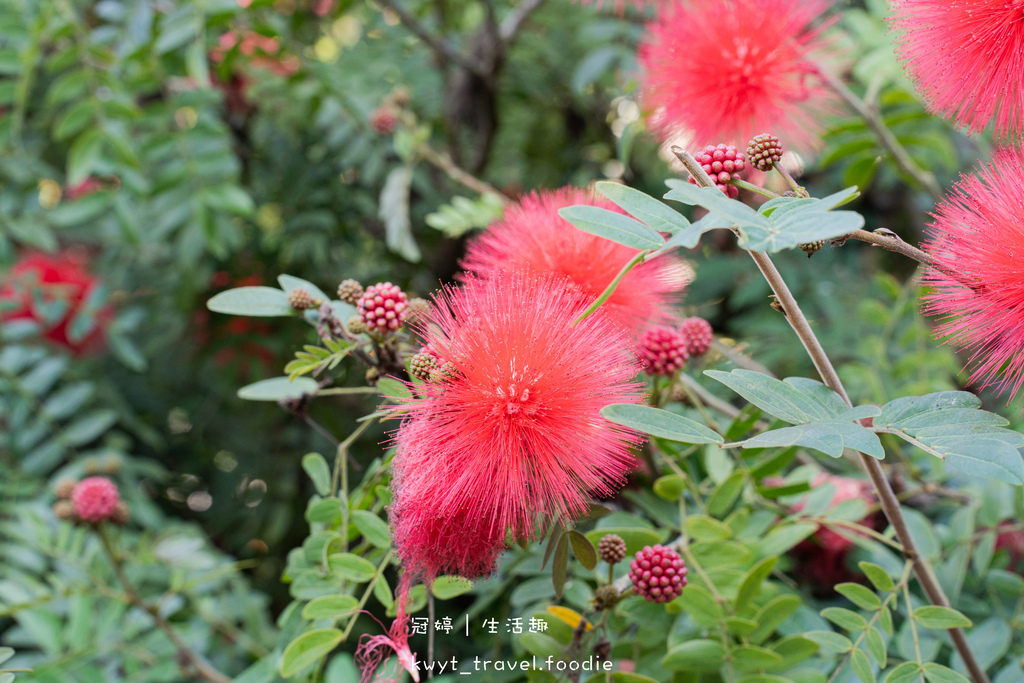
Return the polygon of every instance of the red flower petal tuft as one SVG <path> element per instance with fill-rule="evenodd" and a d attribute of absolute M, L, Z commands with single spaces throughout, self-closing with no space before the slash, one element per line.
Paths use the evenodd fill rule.
<path fill-rule="evenodd" d="M 931 110 L 966 127 L 973 133 L 982 130 L 993 121 L 997 137 L 1017 136 L 1024 132 L 1024 0 L 902 0 L 895 3 L 891 24 L 899 36 L 898 54 Z"/>
<path fill-rule="evenodd" d="M 29 253 L 20 258 L 0 280 L 0 322 L 19 320 L 33 320 L 41 326 L 43 337 L 77 354 L 86 353 L 102 347 L 104 328 L 112 321 L 113 313 L 109 307 L 91 311 L 95 324 L 82 338 L 75 337 L 72 331 L 76 316 L 84 310 L 90 298 L 100 285 L 100 281 L 87 270 L 84 256 L 71 251 L 55 254 Z"/>
<path fill-rule="evenodd" d="M 990 163 L 982 165 L 974 175 L 964 176 L 935 208 L 925 251 L 936 260 L 937 269 L 928 269 L 922 279 L 935 290 L 924 297 L 926 313 L 941 318 L 935 334 L 955 346 L 972 352 L 969 363 L 973 368 L 969 382 L 982 387 L 996 387 L 998 391 L 1009 393 L 1011 400 L 1018 395 L 1024 382 L 1024 262 L 1020 258 L 1020 246 L 1024 241 L 1024 166 L 1024 152 L 1018 149 L 1005 149 L 998 152 Z"/>
<path fill-rule="evenodd" d="M 643 82 L 646 106 L 653 112 L 651 123 L 667 138 L 692 130 L 696 144 L 724 142 L 744 149 L 752 136 L 769 131 L 780 136 L 789 148 L 812 149 L 820 146 L 818 117 L 833 108 L 838 98 L 817 79 L 815 59 L 828 50 L 819 26 L 813 25 L 829 6 L 822 0 L 705 0 L 701 2 L 680 2 L 663 4 L 640 49 L 639 62 L 644 71 Z"/>
<path fill-rule="evenodd" d="M 493 224 L 469 245 L 463 267 L 474 275 L 485 279 L 504 269 L 526 268 L 538 272 L 550 272 L 564 275 L 594 301 L 614 279 L 625 264 L 637 254 L 637 250 L 579 230 L 558 215 L 558 209 L 576 205 L 590 205 L 621 212 L 616 205 L 588 190 L 567 187 L 561 189 L 530 194 L 508 209 L 503 219 Z M 616 290 L 602 307 L 622 324 L 635 329 L 672 321 L 671 306 L 689 280 L 685 267 L 671 256 L 662 256 L 635 268 L 623 277 Z"/>
<path fill-rule="evenodd" d="M 425 340 L 443 364 L 450 363 L 453 371 L 446 380 L 415 386 L 422 396 L 405 401 L 406 417 L 396 437 L 394 500 L 391 510 L 397 550 L 407 570 L 430 581 L 442 570 L 473 578 L 490 572 L 507 532 L 522 538 L 535 538 L 538 526 L 551 520 L 577 517 L 587 511 L 591 497 L 613 495 L 635 463 L 629 449 L 642 441 L 638 434 L 601 418 L 600 409 L 611 403 L 640 403 L 644 398 L 642 386 L 633 381 L 639 368 L 621 328 L 600 310 L 577 324 L 573 323 L 588 306 L 590 300 L 559 277 L 522 271 L 497 273 L 488 281 L 469 281 L 461 288 L 440 293 L 423 328 Z"/>

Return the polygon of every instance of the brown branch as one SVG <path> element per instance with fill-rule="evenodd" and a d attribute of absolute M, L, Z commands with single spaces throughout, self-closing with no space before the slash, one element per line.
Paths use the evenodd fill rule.
<path fill-rule="evenodd" d="M 148 613 L 158 627 L 177 648 L 179 653 L 192 665 L 197 675 L 213 683 L 231 683 L 232 679 L 219 671 L 207 662 L 204 658 L 189 647 L 181 638 L 170 623 L 159 612 L 156 608 L 144 602 L 139 593 L 124 571 L 121 561 L 110 540 L 106 525 L 102 524 L 98 526 L 98 533 L 105 551 L 111 562 L 118 580 L 122 585 L 130 603 Z"/>
<path fill-rule="evenodd" d="M 436 53 L 445 60 L 453 62 L 465 68 L 471 72 L 483 78 L 489 77 L 486 71 L 475 61 L 442 39 L 433 35 L 410 13 L 394 0 L 381 0 L 382 5 L 396 14 L 403 25 L 414 34 Z"/>
<path fill-rule="evenodd" d="M 914 563 L 914 571 L 923 590 L 931 603 L 938 606 L 949 607 L 950 603 L 934 575 L 929 564 L 919 553 L 901 509 L 899 501 L 878 460 L 860 452 L 861 463 L 871 479 L 883 510 L 899 541 L 903 547 L 906 558 Z M 787 318 L 813 362 L 824 383 L 843 398 L 845 403 L 852 406 L 844 387 L 830 360 L 810 326 L 800 307 L 768 254 L 750 251 L 751 256 L 771 287 L 782 306 Z M 948 629 L 955 648 L 963 660 L 975 683 L 989 683 L 989 679 L 975 657 L 961 628 Z M 677 154 L 700 186 L 713 187 L 714 183 L 692 156 L 681 150 Z"/>
<path fill-rule="evenodd" d="M 441 170 L 454 181 L 480 194 L 492 194 L 501 199 L 504 204 L 509 204 L 509 198 L 498 189 L 486 182 L 474 176 L 456 165 L 447 153 L 437 151 L 427 144 L 423 144 L 417 149 L 421 157 Z"/>

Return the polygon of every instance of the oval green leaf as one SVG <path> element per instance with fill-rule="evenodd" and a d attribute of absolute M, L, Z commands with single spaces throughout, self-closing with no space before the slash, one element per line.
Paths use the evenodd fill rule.
<path fill-rule="evenodd" d="M 258 317 L 291 316 L 295 314 L 295 310 L 289 305 L 287 293 L 279 289 L 262 286 L 254 286 L 231 289 L 220 293 L 211 298 L 207 303 L 207 307 L 212 311 L 227 314 Z"/>
<path fill-rule="evenodd" d="M 317 598 L 308 603 L 302 610 L 302 618 L 309 619 L 336 618 L 350 614 L 357 608 L 358 601 L 355 597 L 348 595 L 332 595 Z"/>
<path fill-rule="evenodd" d="M 682 443 L 699 444 L 713 443 L 720 444 L 724 443 L 723 437 L 707 427 L 687 418 L 654 407 L 629 404 L 611 404 L 601 409 L 601 415 L 610 421 L 655 436 Z"/>
<path fill-rule="evenodd" d="M 343 640 L 343 632 L 334 628 L 316 630 L 305 633 L 294 640 L 287 646 L 282 656 L 280 671 L 282 677 L 289 678 L 297 674 L 307 667 L 315 663 L 328 654 Z"/>

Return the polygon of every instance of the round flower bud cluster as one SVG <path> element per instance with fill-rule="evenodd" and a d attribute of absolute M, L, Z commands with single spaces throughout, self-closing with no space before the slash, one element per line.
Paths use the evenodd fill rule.
<path fill-rule="evenodd" d="M 53 508 L 57 517 L 63 520 L 94 524 L 109 521 L 120 525 L 128 521 L 129 513 L 127 506 L 121 499 L 116 485 L 106 477 L 92 476 L 78 482 L 63 480 L 56 485 L 55 492 L 59 499 Z"/>
<path fill-rule="evenodd" d="M 598 553 L 601 560 L 609 564 L 614 564 L 620 561 L 625 557 L 626 551 L 626 545 L 623 539 L 617 535 L 613 534 L 607 534 L 601 538 L 598 544 Z"/>
<path fill-rule="evenodd" d="M 746 154 L 750 164 L 759 171 L 769 171 L 780 162 L 783 153 L 783 149 L 779 138 L 770 134 L 761 134 L 756 136 L 749 142 Z"/>
<path fill-rule="evenodd" d="M 636 593 L 651 602 L 662 603 L 668 602 L 679 596 L 687 582 L 686 577 L 687 571 L 683 559 L 676 551 L 664 546 L 656 545 L 646 547 L 637 553 L 631 563 L 629 575 Z"/>
<path fill-rule="evenodd" d="M 733 178 L 739 178 L 737 174 L 746 169 L 746 155 L 736 150 L 735 146 L 720 144 L 706 146 L 702 152 L 696 155 L 696 159 L 703 169 L 715 182 L 717 187 L 730 198 L 738 197 L 739 189 L 729 184 Z M 691 175 L 688 179 L 691 184 L 696 184 L 696 180 Z"/>
<path fill-rule="evenodd" d="M 362 297 L 358 300 L 357 309 L 368 330 L 384 332 L 397 330 L 406 319 L 408 303 L 405 293 L 397 286 L 389 282 L 385 282 L 368 287 Z"/>
<path fill-rule="evenodd" d="M 430 377 L 430 381 L 434 383 L 441 383 L 450 381 L 456 379 L 459 374 L 455 364 L 450 361 L 447 361 L 433 368 Z"/>
<path fill-rule="evenodd" d="M 362 334 L 367 332 L 367 327 L 362 317 L 357 315 L 349 318 L 346 326 L 349 332 L 353 334 Z"/>
<path fill-rule="evenodd" d="M 374 131 L 381 135 L 390 135 L 395 131 L 398 121 L 396 114 L 391 107 L 384 105 L 376 109 L 371 115 L 369 120 L 370 124 Z"/>
<path fill-rule="evenodd" d="M 299 288 L 295 288 L 290 291 L 288 297 L 289 305 L 296 310 L 306 310 L 319 305 L 306 290 Z"/>
<path fill-rule="evenodd" d="M 422 352 L 414 355 L 410 360 L 409 367 L 409 371 L 411 375 L 425 382 L 430 382 L 434 371 L 438 368 L 437 358 L 429 353 Z"/>
<path fill-rule="evenodd" d="M 408 319 L 410 322 L 423 321 L 427 319 L 430 309 L 430 302 L 420 297 L 416 297 L 409 300 L 408 305 Z"/>
<path fill-rule="evenodd" d="M 595 592 L 595 599 L 594 597 L 595 608 L 599 610 L 609 610 L 615 607 L 620 598 L 619 590 L 613 585 L 605 585 L 598 588 Z"/>
<path fill-rule="evenodd" d="M 706 353 L 710 347 L 713 340 L 713 331 L 709 322 L 701 318 L 697 317 L 692 317 L 683 321 L 678 328 L 678 332 L 685 338 L 687 345 L 687 350 L 690 357 L 700 356 Z"/>
<path fill-rule="evenodd" d="M 352 305 L 357 305 L 359 300 L 364 295 L 364 290 L 361 284 L 357 281 L 353 279 L 346 279 L 340 283 L 337 292 L 339 300 Z"/>
<path fill-rule="evenodd" d="M 823 247 L 825 243 L 825 240 L 821 240 L 812 242 L 799 244 L 797 246 L 806 253 L 809 258 Z"/>
<path fill-rule="evenodd" d="M 677 329 L 669 327 L 652 327 L 645 331 L 641 336 L 638 349 L 638 355 L 647 373 L 654 375 L 673 375 L 684 366 L 689 357 L 688 340 Z"/>

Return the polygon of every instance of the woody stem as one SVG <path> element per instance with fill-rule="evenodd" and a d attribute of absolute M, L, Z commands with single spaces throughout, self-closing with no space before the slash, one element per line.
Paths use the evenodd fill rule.
<path fill-rule="evenodd" d="M 906 558 L 914 563 L 914 571 L 923 590 L 931 603 L 938 606 L 949 607 L 949 602 L 926 560 L 919 554 L 898 500 L 878 460 L 860 452 L 861 462 L 872 481 L 883 511 L 903 548 Z M 787 318 L 814 364 L 824 383 L 841 397 L 847 405 L 852 405 L 844 387 L 827 355 L 783 278 L 767 254 L 750 251 L 750 255 L 768 282 L 779 301 Z M 949 632 L 955 648 L 963 660 L 975 683 L 989 683 L 989 679 L 972 652 L 961 628 L 952 628 Z M 713 187 L 714 183 L 692 156 L 684 152 L 683 162 L 700 186 Z"/>

